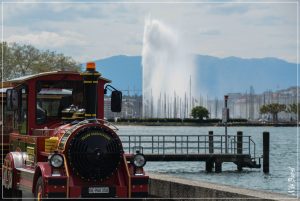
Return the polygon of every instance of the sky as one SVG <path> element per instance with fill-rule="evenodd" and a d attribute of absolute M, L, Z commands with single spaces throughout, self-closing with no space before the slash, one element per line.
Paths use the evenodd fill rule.
<path fill-rule="evenodd" d="M 291 62 L 297 62 L 297 22 L 297 6 L 299 9 L 299 2 L 295 1 L 280 3 L 268 0 L 263 3 L 255 3 L 255 0 L 238 2 L 238 1 L 223 2 L 213 1 L 203 1 L 196 3 L 186 3 L 171 1 L 165 1 L 161 3 L 134 1 L 130 3 L 122 1 L 106 3 L 102 1 L 46 1 L 7 1 L 2 4 L 3 28 L 3 41 L 31 44 L 38 48 L 52 50 L 72 57 L 79 62 L 83 62 L 100 59 L 116 55 L 141 55 L 143 46 L 143 37 L 145 20 L 150 18 L 158 20 L 171 27 L 186 45 L 188 53 L 224 57 L 235 56 L 245 58 L 252 58 L 275 57 Z"/>

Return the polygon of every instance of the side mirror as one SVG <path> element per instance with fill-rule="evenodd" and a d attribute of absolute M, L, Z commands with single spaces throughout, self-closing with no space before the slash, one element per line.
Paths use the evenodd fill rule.
<path fill-rule="evenodd" d="M 111 111 L 114 112 L 121 112 L 122 104 L 122 92 L 120 91 L 114 90 L 116 91 L 112 91 L 111 98 Z"/>
<path fill-rule="evenodd" d="M 7 89 L 6 94 L 7 110 L 9 111 L 13 111 L 18 109 L 18 94 L 17 90 L 13 89 Z"/>

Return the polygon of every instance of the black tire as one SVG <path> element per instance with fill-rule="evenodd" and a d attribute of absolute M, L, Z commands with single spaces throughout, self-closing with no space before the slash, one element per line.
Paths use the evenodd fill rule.
<path fill-rule="evenodd" d="M 12 197 L 12 190 L 11 189 L 7 189 L 3 186 L 2 185 L 3 191 L 3 199 L 5 200 L 13 198 Z"/>
<path fill-rule="evenodd" d="M 35 201 L 40 201 L 44 200 L 49 201 L 65 201 L 65 199 L 53 199 L 45 197 L 44 186 L 43 178 L 40 176 L 37 181 L 35 188 L 34 196 L 35 200 L 34 198 Z M 40 200 L 38 197 L 39 192 L 41 193 L 41 195 Z M 41 187 L 42 191 L 39 191 L 39 187 L 40 189 Z"/>
<path fill-rule="evenodd" d="M 37 181 L 35 188 L 35 190 L 34 194 L 35 200 L 40 200 L 44 200 L 42 199 L 44 196 L 44 185 L 42 177 L 40 176 Z M 39 199 L 39 195 L 40 197 L 41 195 L 40 199 Z M 40 192 L 40 195 L 39 194 Z"/>
<path fill-rule="evenodd" d="M 15 201 L 22 201 L 22 191 L 20 190 L 12 190 L 12 200 Z"/>
<path fill-rule="evenodd" d="M 22 191 L 13 189 L 7 189 L 3 187 L 3 199 L 6 200 L 21 201 L 22 199 Z"/>

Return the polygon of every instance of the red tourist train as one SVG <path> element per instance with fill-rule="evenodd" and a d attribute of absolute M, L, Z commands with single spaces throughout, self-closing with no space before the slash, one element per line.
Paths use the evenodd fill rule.
<path fill-rule="evenodd" d="M 95 63 L 88 63 L 86 71 L 82 73 L 66 71 L 41 73 L 4 82 L 2 90 L 3 117 L 1 122 L 3 131 L 2 140 L 2 180 L 3 196 L 19 198 L 28 194 L 40 200 L 44 198 L 52 198 L 111 197 L 119 198 L 146 197 L 148 193 L 148 178 L 145 174 L 143 167 L 146 161 L 143 155 L 138 152 L 134 154 L 124 153 L 121 141 L 113 125 L 104 120 L 104 95 L 108 88 L 112 91 L 111 100 L 111 108 L 113 112 L 121 112 L 122 93 L 116 90 L 107 83 L 111 82 L 103 77 L 95 69 Z"/>

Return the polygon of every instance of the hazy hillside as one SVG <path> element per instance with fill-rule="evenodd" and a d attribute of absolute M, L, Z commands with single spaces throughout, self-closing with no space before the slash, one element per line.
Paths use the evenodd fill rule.
<path fill-rule="evenodd" d="M 215 95 L 219 96 L 229 92 L 242 92 L 249 91 L 250 86 L 252 85 L 256 92 L 260 93 L 266 90 L 275 90 L 285 88 L 292 86 L 296 86 L 297 82 L 297 65 L 295 64 L 289 63 L 279 59 L 274 58 L 252 59 L 245 59 L 234 57 L 229 57 L 222 59 L 216 57 L 204 56 L 199 55 L 197 58 L 197 64 L 198 74 L 200 78 L 198 81 L 202 89 L 207 89 L 207 92 L 210 96 Z"/>
<path fill-rule="evenodd" d="M 197 73 L 199 78 L 197 83 L 203 94 L 211 97 L 224 95 L 225 93 L 234 92 L 242 92 L 249 91 L 250 86 L 252 85 L 257 93 L 260 93 L 269 89 L 274 90 L 281 89 L 296 85 L 297 77 L 297 65 L 276 58 L 246 59 L 235 57 L 219 58 L 210 56 L 198 55 L 196 57 Z M 130 89 L 131 90 L 139 90 L 138 93 L 141 93 L 142 85 L 142 75 L 141 56 L 129 56 L 119 55 L 96 61 L 98 70 L 105 77 L 112 80 L 115 87 L 124 90 Z"/>
<path fill-rule="evenodd" d="M 120 55 L 122 56 L 115 56 L 108 58 L 96 61 L 98 71 L 101 72 L 102 76 L 111 80 L 112 80 L 112 85 L 117 88 L 123 90 L 128 90 L 128 88 L 131 90 L 136 89 L 137 93 L 141 93 L 142 85 L 142 76 L 141 57 L 139 56 L 124 56 Z"/>

